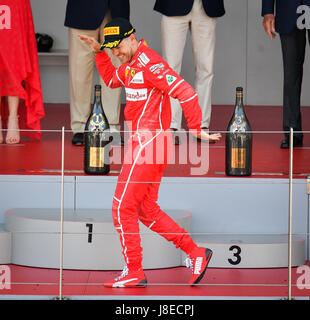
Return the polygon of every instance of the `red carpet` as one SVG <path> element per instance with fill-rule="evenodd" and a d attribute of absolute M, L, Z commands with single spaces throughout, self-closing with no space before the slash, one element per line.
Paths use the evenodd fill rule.
<path fill-rule="evenodd" d="M 287 297 L 288 293 L 288 271 L 286 268 L 264 269 L 229 269 L 209 268 L 205 276 L 198 286 L 191 287 L 186 283 L 190 277 L 190 269 L 182 267 L 157 270 L 146 270 L 145 272 L 148 282 L 148 287 L 139 289 L 107 288 L 103 287 L 103 282 L 111 279 L 119 275 L 120 271 L 91 271 L 63 270 L 63 285 L 62 294 L 69 296 L 75 295 L 98 296 L 124 296 L 124 300 L 128 296 L 140 296 L 146 298 L 155 296 L 159 298 L 162 296 L 181 297 Z M 11 289 L 4 289 L 0 290 L 0 300 L 2 295 L 42 295 L 57 296 L 59 293 L 59 270 L 53 269 L 46 269 L 26 267 L 14 265 L 9 265 L 11 272 Z M 292 297 L 310 297 L 310 262 L 306 265 L 307 271 L 296 268 L 292 268 Z M 308 284 L 304 281 L 308 278 Z"/>
<path fill-rule="evenodd" d="M 118 274 L 118 272 L 86 271 L 79 271 L 63 270 L 63 295 L 78 295 L 121 296 L 160 297 L 164 296 L 187 297 L 287 297 L 288 291 L 287 285 L 288 269 L 222 269 L 210 268 L 200 285 L 196 287 L 191 287 L 185 284 L 189 276 L 189 270 L 181 267 L 161 270 L 150 270 L 146 271 L 149 284 L 147 288 L 137 290 L 113 289 L 103 288 L 102 283 Z M 42 141 L 35 141 L 23 138 L 21 144 L 15 145 L 0 144 L 0 175 L 12 174 L 41 175 L 59 175 L 61 167 L 61 135 L 59 131 L 64 125 L 66 130 L 70 131 L 69 108 L 68 104 L 45 104 L 46 117 L 42 121 L 42 130 L 57 130 L 57 132 L 43 132 Z M 287 178 L 289 166 L 289 151 L 280 149 L 279 145 L 283 137 L 281 133 L 282 111 L 280 107 L 247 106 L 246 111 L 253 131 L 271 131 L 275 133 L 255 133 L 253 145 L 253 175 L 249 178 Z M 59 292 L 59 270 L 34 268 L 10 265 L 11 275 L 11 289 L 0 289 L 0 300 L 2 295 L 48 295 L 57 296 Z M 310 172 L 310 107 L 302 107 L 304 130 L 309 132 L 304 135 L 304 146 L 294 149 L 294 178 L 306 178 Z M 65 175 L 83 175 L 83 148 L 71 145 L 72 133 L 66 131 L 65 144 Z M 210 177 L 224 177 L 225 153 L 224 136 L 220 142 L 210 145 L 209 153 L 210 163 L 208 172 L 197 176 Z M 211 131 L 225 131 L 233 110 L 233 106 L 213 106 Z M 178 163 L 168 166 L 164 174 L 167 177 L 190 177 L 192 165 Z M 293 284 L 292 297 L 310 297 L 310 284 L 305 288 L 297 287 L 302 275 L 294 267 L 292 275 Z M 112 175 L 116 175 L 121 165 L 111 165 Z M 175 153 L 179 155 L 179 148 L 189 149 L 187 144 L 175 148 Z M 308 261 L 308 274 L 304 276 L 309 284 L 310 274 L 310 265 Z"/>
<path fill-rule="evenodd" d="M 46 117 L 42 121 L 42 130 L 54 130 L 54 132 L 43 132 L 43 136 L 41 141 L 28 140 L 23 138 L 21 144 L 17 145 L 0 144 L 0 174 L 59 174 L 61 167 L 61 130 L 62 126 L 66 128 L 65 143 L 65 172 L 69 175 L 83 175 L 83 147 L 71 146 L 72 135 L 70 131 L 69 104 L 45 104 Z M 265 177 L 286 178 L 289 171 L 289 151 L 278 148 L 283 137 L 281 133 L 282 111 L 281 107 L 249 106 L 245 108 L 253 131 L 261 131 L 269 133 L 253 133 L 253 173 L 251 177 Z M 309 132 L 304 134 L 304 147 L 294 148 L 294 170 L 295 178 L 305 178 L 310 172 L 310 107 L 303 107 L 302 110 L 304 126 L 303 130 Z M 209 145 L 209 167 L 204 166 L 202 172 L 197 176 L 210 177 L 225 177 L 225 140 L 224 135 L 219 143 Z M 163 176 L 172 177 L 187 177 L 192 176 L 191 170 L 201 166 L 199 159 L 201 151 L 198 151 L 196 159 L 199 164 L 184 164 L 183 154 L 188 154 L 192 145 L 187 143 L 175 147 L 175 162 L 167 167 Z M 233 110 L 233 106 L 213 106 L 211 131 L 225 131 Z M 112 164 L 110 173 L 115 175 L 121 169 L 121 164 Z M 123 148 L 115 147 L 117 152 L 123 157 Z M 204 148 L 209 144 L 203 144 Z M 203 152 L 207 152 L 205 148 Z"/>

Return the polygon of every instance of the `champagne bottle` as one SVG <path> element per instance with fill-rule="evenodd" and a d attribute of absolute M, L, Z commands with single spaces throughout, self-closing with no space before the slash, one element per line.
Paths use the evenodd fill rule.
<path fill-rule="evenodd" d="M 226 175 L 233 176 L 247 176 L 251 175 L 252 169 L 252 137 L 251 128 L 249 122 L 245 113 L 243 102 L 243 87 L 236 87 L 236 100 L 234 112 L 229 123 L 227 128 L 225 150 L 225 155 L 226 159 L 225 168 Z"/>
<path fill-rule="evenodd" d="M 84 139 L 85 144 L 84 151 L 84 169 L 85 173 L 90 174 L 104 175 L 109 173 L 110 169 L 109 158 L 110 147 L 109 143 L 110 141 L 110 137 L 109 124 L 107 119 L 103 110 L 101 98 L 101 85 L 95 85 L 95 92 L 94 103 L 92 111 L 87 121 L 85 126 Z"/>

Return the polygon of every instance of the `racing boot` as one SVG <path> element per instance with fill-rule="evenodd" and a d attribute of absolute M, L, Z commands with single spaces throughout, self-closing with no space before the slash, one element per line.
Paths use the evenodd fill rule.
<path fill-rule="evenodd" d="M 189 284 L 194 285 L 199 283 L 203 277 L 205 273 L 212 255 L 212 251 L 211 249 L 198 247 L 198 248 L 193 251 L 190 255 L 190 258 L 186 259 L 186 266 L 191 268 L 192 272 L 192 278 L 190 279 Z"/>
<path fill-rule="evenodd" d="M 147 281 L 143 271 L 143 269 L 135 270 L 136 271 L 131 271 L 125 266 L 120 276 L 116 278 L 113 280 L 105 282 L 104 285 L 106 287 L 115 288 L 119 287 L 124 288 L 129 288 L 146 287 Z"/>

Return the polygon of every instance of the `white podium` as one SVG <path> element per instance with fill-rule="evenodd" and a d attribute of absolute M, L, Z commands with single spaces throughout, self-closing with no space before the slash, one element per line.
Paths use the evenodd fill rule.
<path fill-rule="evenodd" d="M 14 209 L 6 211 L 4 225 L 0 225 L 0 264 L 15 264 L 35 267 L 52 268 L 59 268 L 60 254 L 60 209 L 29 209 Z M 86 209 L 72 210 L 66 209 L 64 213 L 63 236 L 63 269 L 92 270 L 121 270 L 124 265 L 119 237 L 114 227 L 110 209 Z M 279 268 L 288 266 L 288 236 L 282 235 L 222 235 L 218 234 L 204 235 L 192 235 L 199 246 L 211 248 L 214 252 L 209 266 L 219 268 Z M 159 235 L 140 224 L 141 240 L 143 251 L 143 268 L 148 269 L 153 269 L 183 266 L 186 257 L 184 253 Z M 305 239 L 298 237 L 293 237 L 292 246 L 292 266 L 303 265 L 305 260 Z M 166 212 L 186 230 L 191 233 L 191 213 L 181 210 L 167 210 Z"/>

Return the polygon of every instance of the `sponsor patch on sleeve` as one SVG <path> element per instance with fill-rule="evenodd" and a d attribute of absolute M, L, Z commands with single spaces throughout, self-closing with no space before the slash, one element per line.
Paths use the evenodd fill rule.
<path fill-rule="evenodd" d="M 167 82 L 169 86 L 173 83 L 174 83 L 177 78 L 174 76 L 167 74 L 166 77 Z"/>
<path fill-rule="evenodd" d="M 149 69 L 152 73 L 157 74 L 159 74 L 164 68 L 164 64 L 162 63 L 157 63 L 159 64 L 152 65 Z"/>
<path fill-rule="evenodd" d="M 145 53 L 141 53 L 139 57 L 138 56 L 138 61 L 143 65 L 141 66 L 146 66 L 150 61 L 150 60 Z"/>

